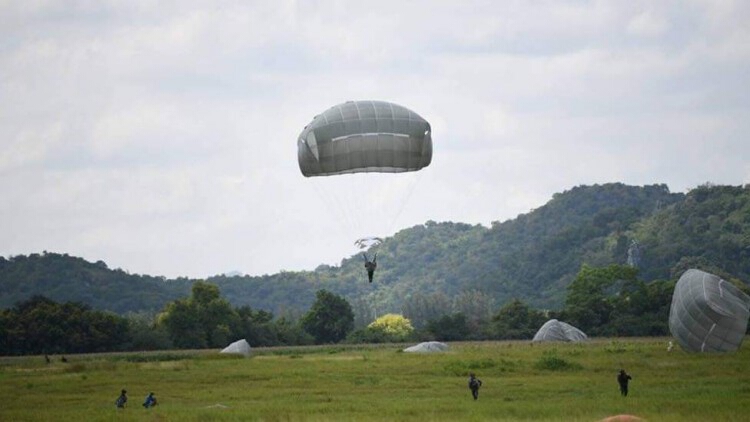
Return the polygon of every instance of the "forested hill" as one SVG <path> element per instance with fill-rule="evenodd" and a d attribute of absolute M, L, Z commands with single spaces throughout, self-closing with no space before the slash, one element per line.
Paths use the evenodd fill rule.
<path fill-rule="evenodd" d="M 383 242 L 378 253 L 378 269 L 374 283 L 367 284 L 360 255 L 344 259 L 340 266 L 321 266 L 314 271 L 281 273 L 263 276 L 211 277 L 208 281 L 218 284 L 222 294 L 236 306 L 247 305 L 281 314 L 306 310 L 314 300 L 316 290 L 323 288 L 345 296 L 353 306 L 358 318 L 366 320 L 373 315 L 431 306 L 491 306 L 498 307 L 512 298 L 519 298 L 538 308 L 559 308 L 565 296 L 565 289 L 584 263 L 594 266 L 626 263 L 629 248 L 634 240 L 638 242 L 640 278 L 646 281 L 675 278 L 686 268 L 694 266 L 750 282 L 750 187 L 703 185 L 685 194 L 670 193 L 665 184 L 637 187 L 615 184 L 580 186 L 556 195 L 545 205 L 511 220 L 493 223 L 490 227 L 449 222 L 430 222 L 403 230 Z M 158 311 L 171 299 L 188 295 L 191 279 L 168 280 L 109 269 L 104 262 L 93 263 L 65 255 L 44 253 L 0 259 L 0 307 L 8 307 L 35 294 L 42 294 L 56 301 L 82 301 L 97 309 L 107 309 L 120 313 L 131 311 Z"/>
<path fill-rule="evenodd" d="M 44 252 L 27 256 L 20 255 L 6 259 L 0 256 L 0 307 L 6 308 L 33 295 L 42 295 L 59 302 L 73 301 L 85 303 L 95 309 L 109 310 L 119 313 L 144 310 L 149 311 L 160 309 L 169 301 L 189 294 L 192 281 L 185 279 L 166 282 L 164 278 L 129 274 L 120 269 L 112 270 L 102 261 L 91 263 L 81 258 L 60 254 Z"/>

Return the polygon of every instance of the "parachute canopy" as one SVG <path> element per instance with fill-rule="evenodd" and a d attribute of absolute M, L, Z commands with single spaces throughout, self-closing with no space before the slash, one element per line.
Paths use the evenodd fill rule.
<path fill-rule="evenodd" d="M 577 328 L 564 322 L 559 321 L 555 319 L 551 319 L 544 324 L 542 326 L 535 335 L 532 340 L 533 342 L 544 341 L 575 342 L 583 341 L 587 340 L 587 335 Z"/>
<path fill-rule="evenodd" d="M 750 297 L 735 286 L 715 275 L 696 269 L 689 269 L 678 280 L 673 295 L 669 318 L 669 327 L 672 334 L 684 350 L 692 352 L 724 352 L 737 350 L 743 341 L 750 316 Z"/>
<path fill-rule="evenodd" d="M 298 162 L 302 174 L 307 177 L 369 172 L 396 173 L 420 170 L 430 164 L 432 157 L 431 125 L 416 113 L 402 106 L 384 101 L 350 101 L 332 107 L 316 117 L 304 128 L 298 139 Z"/>
<path fill-rule="evenodd" d="M 230 354 L 240 354 L 244 356 L 249 356 L 251 353 L 251 348 L 248 342 L 244 339 L 233 342 L 226 347 L 219 353 Z"/>
<path fill-rule="evenodd" d="M 645 420 L 634 415 L 624 414 L 619 415 L 611 416 L 600 420 L 599 422 L 636 422 L 643 421 Z"/>
<path fill-rule="evenodd" d="M 403 349 L 404 352 L 431 353 L 447 351 L 449 347 L 445 343 L 434 341 L 429 342 L 425 342 Z"/>
<path fill-rule="evenodd" d="M 361 250 L 370 249 L 371 247 L 376 246 L 382 243 L 382 238 L 376 237 L 367 237 L 356 240 L 354 244 Z"/>

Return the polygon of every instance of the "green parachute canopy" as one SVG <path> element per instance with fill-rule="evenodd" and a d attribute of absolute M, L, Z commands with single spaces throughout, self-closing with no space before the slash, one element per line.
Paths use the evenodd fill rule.
<path fill-rule="evenodd" d="M 383 101 L 350 101 L 332 107 L 317 116 L 304 128 L 298 139 L 298 161 L 301 172 L 306 177 L 375 172 L 380 173 L 399 173 L 419 170 L 429 165 L 432 158 L 431 125 L 416 113 L 400 105 Z"/>

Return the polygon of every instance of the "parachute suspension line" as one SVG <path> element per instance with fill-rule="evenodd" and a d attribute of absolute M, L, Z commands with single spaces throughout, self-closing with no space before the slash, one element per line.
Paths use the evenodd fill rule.
<path fill-rule="evenodd" d="M 320 200 L 324 205 L 327 210 L 336 222 L 335 226 L 342 236 L 346 238 L 350 236 L 350 230 L 354 225 L 352 221 L 350 212 L 347 211 L 337 196 L 332 193 L 336 190 L 329 190 L 330 186 L 325 186 L 325 182 L 317 180 L 313 176 L 311 184 Z"/>
<path fill-rule="evenodd" d="M 423 175 L 419 172 L 409 172 L 407 173 L 367 173 L 353 174 L 340 176 L 340 180 L 347 180 L 341 189 L 336 192 L 336 197 L 345 197 L 345 203 L 351 206 L 351 211 L 348 216 L 351 222 L 349 229 L 351 229 L 350 235 L 355 238 L 372 237 L 384 237 L 393 235 L 394 227 L 406 209 Z"/>
<path fill-rule="evenodd" d="M 368 217 L 372 214 L 372 202 L 367 200 L 371 199 L 371 190 L 362 174 L 347 174 L 340 177 L 341 180 L 345 182 L 344 187 L 344 194 L 348 203 L 352 210 L 352 223 L 350 237 L 357 238 L 372 235 L 371 233 L 362 233 L 366 228 L 366 224 L 363 228 L 363 222 L 371 221 Z"/>
<path fill-rule="evenodd" d="M 397 211 L 391 220 L 388 224 L 388 233 L 389 235 L 393 234 L 394 227 L 397 221 L 409 203 L 411 198 L 420 182 L 423 176 L 423 172 L 417 172 L 411 179 L 407 187 L 406 193 L 400 202 L 397 207 Z"/>
<path fill-rule="evenodd" d="M 372 236 L 382 236 L 382 222 L 387 209 L 382 193 L 383 186 L 382 181 L 384 175 L 377 173 L 358 173 L 342 175 L 337 179 L 340 183 L 339 196 L 346 202 L 350 220 L 350 237 L 357 238 Z"/>
<path fill-rule="evenodd" d="M 328 221 L 335 220 L 332 224 L 336 226 L 337 232 L 343 235 L 347 240 L 348 245 L 356 239 L 371 236 L 380 235 L 382 228 L 378 228 L 378 221 L 382 227 L 383 213 L 383 201 L 379 198 L 377 181 L 371 178 L 377 177 L 377 173 L 369 173 L 367 177 L 363 174 L 347 174 L 334 178 L 322 177 L 324 178 L 314 177 L 310 178 L 316 194 L 324 205 L 330 217 Z"/>

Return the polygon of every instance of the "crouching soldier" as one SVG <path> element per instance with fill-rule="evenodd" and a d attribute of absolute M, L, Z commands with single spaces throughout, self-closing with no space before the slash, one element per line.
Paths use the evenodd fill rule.
<path fill-rule="evenodd" d="M 127 402 L 127 392 L 125 389 L 121 389 L 121 394 L 117 399 L 115 403 L 117 408 L 125 408 L 125 406 Z"/>
<path fill-rule="evenodd" d="M 157 405 L 157 401 L 155 397 L 153 392 L 150 392 L 146 398 L 143 404 L 143 407 L 146 408 L 152 407 Z"/>

